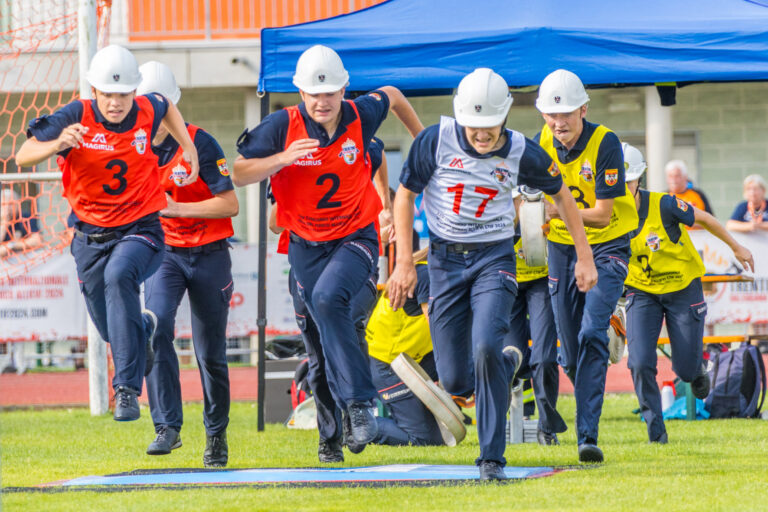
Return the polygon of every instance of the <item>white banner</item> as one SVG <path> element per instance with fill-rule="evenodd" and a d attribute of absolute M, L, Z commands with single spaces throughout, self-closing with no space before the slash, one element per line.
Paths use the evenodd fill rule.
<path fill-rule="evenodd" d="M 57 255 L 21 276 L 0 281 L 0 341 L 23 341 L 87 338 L 86 309 L 78 284 L 74 258 L 67 252 Z M 258 333 L 257 318 L 258 276 L 258 244 L 233 244 L 232 255 L 234 290 L 231 302 L 227 333 L 229 337 L 241 337 Z M 268 244 L 267 269 L 267 335 L 298 333 L 291 296 L 288 291 L 288 256 L 276 254 L 276 243 Z M 176 332 L 177 337 L 191 337 L 189 298 L 185 296 L 177 313 Z"/>
<path fill-rule="evenodd" d="M 755 264 L 754 282 L 714 283 L 710 286 L 705 286 L 705 296 L 708 304 L 707 325 L 737 323 L 768 323 L 768 234 L 762 233 L 748 234 L 732 233 L 733 237 L 752 252 Z M 737 274 L 742 272 L 729 247 L 719 239 L 705 230 L 689 231 L 693 242 L 701 255 L 708 274 Z"/>

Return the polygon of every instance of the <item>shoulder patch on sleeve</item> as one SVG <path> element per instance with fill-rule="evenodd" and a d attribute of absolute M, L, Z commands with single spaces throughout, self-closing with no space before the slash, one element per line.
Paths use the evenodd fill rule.
<path fill-rule="evenodd" d="M 227 164 L 226 159 L 227 158 L 223 158 L 216 161 L 217 167 L 219 171 L 222 176 L 228 176 L 230 175 Z"/>
<path fill-rule="evenodd" d="M 377 100 L 377 101 L 381 101 L 382 99 L 381 95 L 379 93 L 375 92 L 372 92 L 367 95 L 370 96 Z"/>
<path fill-rule="evenodd" d="M 560 171 L 557 165 L 554 160 L 553 160 L 548 169 L 547 170 L 549 174 L 553 177 L 557 177 L 560 173 Z"/>
<path fill-rule="evenodd" d="M 615 185 L 618 181 L 618 169 L 614 168 L 615 169 L 605 169 L 605 183 L 609 186 Z"/>
<path fill-rule="evenodd" d="M 675 197 L 677 205 L 677 206 L 680 210 L 684 212 L 688 210 L 688 203 L 684 201 L 679 198 Z"/>

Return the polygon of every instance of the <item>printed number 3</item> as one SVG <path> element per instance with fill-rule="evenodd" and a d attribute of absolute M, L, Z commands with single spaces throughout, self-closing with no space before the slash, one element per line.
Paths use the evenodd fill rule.
<path fill-rule="evenodd" d="M 480 218 L 483 214 L 488 203 L 492 199 L 498 194 L 498 190 L 478 186 L 473 190 L 477 193 L 488 196 L 482 200 L 482 201 L 475 213 L 475 218 Z M 459 214 L 465 184 L 460 183 L 452 187 L 448 187 L 446 191 L 454 193 L 453 213 Z"/>
<path fill-rule="evenodd" d="M 128 168 L 126 162 L 118 159 L 113 159 L 106 164 L 106 169 L 113 170 L 117 167 L 119 169 L 111 178 L 118 181 L 118 186 L 114 188 L 106 184 L 103 184 L 103 189 L 105 193 L 115 196 L 122 194 L 127 189 L 127 181 L 125 178 Z"/>

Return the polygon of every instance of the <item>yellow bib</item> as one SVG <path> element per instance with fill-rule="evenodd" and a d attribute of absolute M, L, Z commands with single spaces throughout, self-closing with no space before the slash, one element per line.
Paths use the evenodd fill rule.
<path fill-rule="evenodd" d="M 560 162 L 553 141 L 553 134 L 546 124 L 541 131 L 540 144 L 552 158 L 561 172 L 563 180 L 573 195 L 579 209 L 593 208 L 596 203 L 595 190 L 596 162 L 601 141 L 610 130 L 602 125 L 598 126 L 592 135 L 585 149 L 577 159 L 567 164 Z M 625 184 L 625 195 L 614 198 L 612 214 L 609 225 L 604 228 L 585 227 L 588 243 L 593 244 L 610 241 L 637 228 L 638 218 L 633 198 Z M 573 245 L 573 240 L 562 219 L 551 219 L 548 240 L 563 244 Z M 625 169 L 606 169 L 605 174 L 606 183 L 618 182 L 618 173 Z M 554 202 L 551 197 L 545 196 L 550 202 Z"/>
<path fill-rule="evenodd" d="M 647 219 L 637 235 L 631 241 L 631 255 L 628 274 L 625 284 L 649 293 L 658 294 L 670 293 L 681 290 L 688 286 L 693 279 L 700 277 L 705 273 L 704 265 L 686 230 L 681 228 L 681 234 L 677 243 L 672 242 L 663 225 L 660 212 L 660 203 L 663 193 L 651 192 L 649 202 Z"/>
<path fill-rule="evenodd" d="M 517 280 L 519 283 L 532 281 L 544 277 L 548 277 L 548 267 L 547 265 L 536 267 L 529 267 L 526 263 L 522 250 L 522 241 L 520 238 L 515 245 L 516 260 L 517 268 L 516 267 Z"/>
<path fill-rule="evenodd" d="M 388 364 L 392 362 L 400 353 L 405 353 L 418 362 L 427 354 L 433 350 L 432 342 L 427 318 L 423 315 L 413 317 L 406 314 L 403 308 L 394 311 L 389 304 L 389 300 L 382 295 L 379 299 L 369 319 L 366 329 L 366 337 L 370 356 Z"/>

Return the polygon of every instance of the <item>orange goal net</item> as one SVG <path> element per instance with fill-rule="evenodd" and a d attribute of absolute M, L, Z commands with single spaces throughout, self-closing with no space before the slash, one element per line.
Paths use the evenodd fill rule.
<path fill-rule="evenodd" d="M 13 156 L 26 139 L 27 126 L 34 118 L 51 113 L 79 97 L 78 16 L 78 2 L 74 0 L 0 0 L 0 130 L 0 273 L 0 286 L 11 278 L 19 276 L 66 248 L 72 235 L 65 222 L 71 210 L 63 196 L 55 157 L 32 168 L 17 168 Z M 96 0 L 98 47 L 107 43 L 111 0 Z"/>

